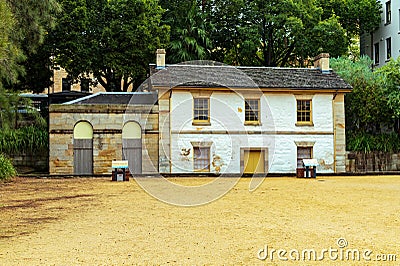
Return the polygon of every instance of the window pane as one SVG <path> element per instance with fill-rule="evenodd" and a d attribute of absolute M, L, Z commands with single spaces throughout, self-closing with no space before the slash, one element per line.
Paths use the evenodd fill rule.
<path fill-rule="evenodd" d="M 84 92 L 89 92 L 89 87 L 90 89 L 89 83 L 89 79 L 83 78 L 81 80 L 80 88 L 81 86 L 81 91 Z"/>
<path fill-rule="evenodd" d="M 302 168 L 303 166 L 303 159 L 312 159 L 312 147 L 297 147 L 297 166 L 298 168 Z"/>
<path fill-rule="evenodd" d="M 194 98 L 194 120 L 207 121 L 209 120 L 209 99 L 205 98 Z"/>
<path fill-rule="evenodd" d="M 392 23 L 391 22 L 391 1 L 387 1 L 389 2 L 386 2 L 386 24 Z"/>
<path fill-rule="evenodd" d="M 386 41 L 386 59 L 390 59 L 391 57 L 391 38 L 387 38 Z"/>
<path fill-rule="evenodd" d="M 70 80 L 66 78 L 62 78 L 62 91 L 70 91 L 71 89 L 71 84 Z"/>
<path fill-rule="evenodd" d="M 374 60 L 375 64 L 379 64 L 380 59 L 379 58 L 379 43 L 375 43 L 374 46 Z"/>
<path fill-rule="evenodd" d="M 255 122 L 259 121 L 259 100 L 257 99 L 249 99 L 245 101 L 245 121 L 248 122 Z"/>
<path fill-rule="evenodd" d="M 297 100 L 297 121 L 300 122 L 311 122 L 311 100 Z"/>
<path fill-rule="evenodd" d="M 209 171 L 210 161 L 210 148 L 208 147 L 194 147 L 194 170 L 203 171 Z"/>

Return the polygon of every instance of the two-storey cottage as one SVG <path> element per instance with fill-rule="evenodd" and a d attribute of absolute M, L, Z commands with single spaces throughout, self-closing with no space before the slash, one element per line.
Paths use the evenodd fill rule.
<path fill-rule="evenodd" d="M 236 174 L 295 173 L 297 168 L 302 166 L 302 158 L 315 158 L 319 161 L 318 171 L 325 173 L 338 173 L 345 172 L 345 135 L 344 94 L 351 91 L 351 87 L 329 69 L 329 55 L 323 54 L 316 58 L 316 68 L 278 68 L 256 67 L 234 67 L 212 63 L 186 64 L 165 66 L 162 58 L 156 66 L 158 72 L 151 77 L 152 89 L 158 91 L 160 140 L 159 145 L 159 173 L 193 173 L 198 172 Z M 163 56 L 162 50 L 158 58 Z"/>

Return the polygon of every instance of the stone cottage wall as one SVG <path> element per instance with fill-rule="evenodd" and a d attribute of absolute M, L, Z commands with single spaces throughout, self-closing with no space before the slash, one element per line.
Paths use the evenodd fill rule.
<path fill-rule="evenodd" d="M 112 169 L 111 166 L 112 160 L 122 160 L 122 129 L 125 122 L 132 121 L 139 123 L 142 128 L 142 165 L 143 173 L 158 173 L 158 106 L 146 105 L 137 105 L 133 106 L 119 105 L 102 105 L 76 104 L 74 105 L 51 105 L 49 111 L 50 121 L 49 130 L 50 138 L 49 173 L 55 175 L 69 175 L 74 173 L 73 134 L 74 127 L 77 122 L 86 121 L 90 123 L 93 127 L 93 174 L 97 175 L 106 174 L 111 174 Z"/>

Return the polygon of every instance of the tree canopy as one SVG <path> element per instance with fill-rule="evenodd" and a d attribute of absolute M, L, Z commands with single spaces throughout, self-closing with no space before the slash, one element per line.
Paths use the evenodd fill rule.
<path fill-rule="evenodd" d="M 375 71 L 384 77 L 382 81 L 382 85 L 384 89 L 385 97 L 386 95 L 388 105 L 392 112 L 393 112 L 392 117 L 396 118 L 400 118 L 400 57 L 396 59 L 396 60 L 392 58 L 389 62 L 380 68 Z"/>
<path fill-rule="evenodd" d="M 211 46 L 211 41 L 209 37 L 210 29 L 211 25 L 206 20 L 205 14 L 195 0 L 183 1 L 173 0 L 159 2 L 166 11 L 163 17 L 163 23 L 164 23 L 170 26 L 170 41 L 167 52 L 167 60 L 171 63 L 179 63 L 185 61 L 208 59 L 209 53 Z"/>
<path fill-rule="evenodd" d="M 27 77 L 32 80 L 37 81 L 35 73 L 42 72 L 45 66 L 35 66 L 32 62 L 37 64 L 37 50 L 42 44 L 48 29 L 54 26 L 55 20 L 54 14 L 61 10 L 56 0 L 44 0 L 40 1 L 32 0 L 21 1 L 17 0 L 8 0 L 0 2 L 0 82 L 0 86 L 15 90 L 25 89 L 26 86 L 22 85 Z M 49 84 L 50 76 L 46 76 L 47 83 L 45 87 Z M 30 84 L 29 89 L 33 89 L 36 85 Z M 40 92 L 45 88 L 42 85 Z M 36 57 L 35 60 L 30 56 Z"/>
<path fill-rule="evenodd" d="M 323 0 L 319 1 L 313 0 L 221 0 L 208 0 L 206 11 L 213 26 L 210 35 L 213 42 L 213 47 L 211 51 L 211 59 L 224 62 L 229 64 L 242 65 L 282 66 L 293 65 L 306 65 L 309 59 L 321 52 L 328 52 L 334 57 L 343 55 L 347 52 L 351 38 L 363 32 L 369 32 L 379 25 L 380 19 L 380 4 L 375 0 Z"/>
<path fill-rule="evenodd" d="M 66 69 L 72 79 L 78 81 L 83 78 L 89 78 L 92 74 L 95 79 L 91 82 L 98 82 L 108 91 L 127 91 L 129 86 L 133 86 L 134 90 L 145 79 L 149 63 L 154 61 L 156 49 L 166 45 L 168 38 L 168 26 L 160 26 L 161 16 L 163 11 L 156 0 L 61 0 L 63 11 L 59 17 L 56 28 L 49 33 L 49 41 L 53 47 L 55 62 Z"/>
<path fill-rule="evenodd" d="M 149 62 L 154 62 L 154 53 L 157 48 L 167 48 L 167 62 L 174 63 L 191 60 L 208 59 L 235 65 L 264 66 L 307 66 L 311 58 L 322 52 L 330 53 L 332 58 L 347 54 L 352 38 L 364 32 L 370 32 L 379 25 L 381 9 L 379 2 L 375 0 L 178 0 L 28 0 L 6 0 L 0 4 L 0 75 L 1 83 L 12 89 L 40 91 L 51 84 L 50 65 L 57 64 L 66 69 L 73 81 L 95 77 L 90 81 L 103 85 L 107 91 L 127 90 L 129 86 L 137 87 L 146 77 Z"/>

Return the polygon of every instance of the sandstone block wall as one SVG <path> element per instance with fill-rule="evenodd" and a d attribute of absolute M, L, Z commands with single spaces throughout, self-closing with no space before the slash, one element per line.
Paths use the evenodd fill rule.
<path fill-rule="evenodd" d="M 111 174 L 112 170 L 111 166 L 112 160 L 122 160 L 122 129 L 126 121 L 134 121 L 139 123 L 142 129 L 142 165 L 143 173 L 154 173 L 158 172 L 158 106 L 144 105 L 131 106 L 117 105 L 54 105 L 50 106 L 49 114 L 50 118 L 49 132 L 50 136 L 49 169 L 50 174 L 55 174 L 70 175 L 74 174 L 74 157 L 73 132 L 75 124 L 81 121 L 87 121 L 93 126 L 93 174 Z"/>

